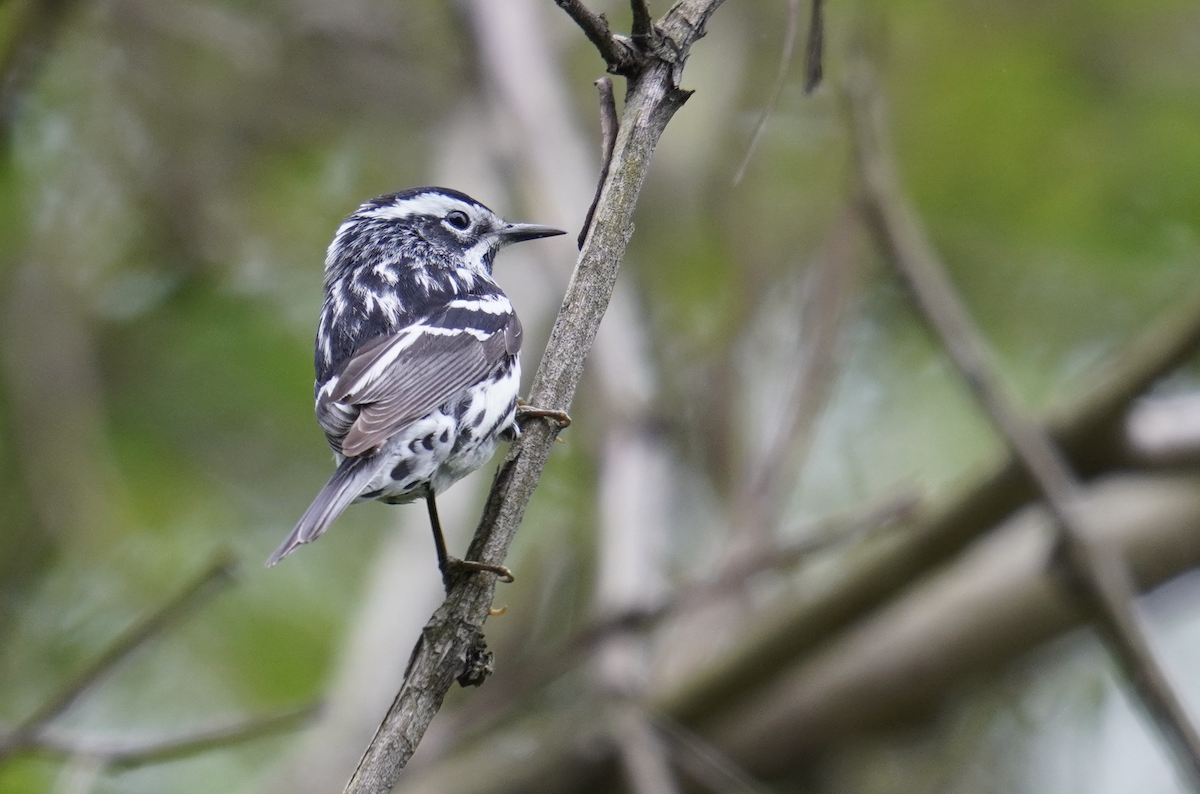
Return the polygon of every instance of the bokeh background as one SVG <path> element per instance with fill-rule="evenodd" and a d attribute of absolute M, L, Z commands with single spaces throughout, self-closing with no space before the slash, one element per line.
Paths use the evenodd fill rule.
<path fill-rule="evenodd" d="M 394 694 L 420 627 L 439 602 L 440 585 L 423 509 L 354 506 L 327 536 L 268 572 L 261 565 L 333 469 L 311 411 L 312 351 L 325 247 L 340 221 L 367 197 L 418 184 L 460 188 L 508 217 L 578 229 L 595 185 L 599 140 L 594 82 L 604 65 L 582 35 L 549 0 L 57 0 L 0 0 L 0 50 L 6 70 L 0 126 L 0 724 L 17 725 L 131 626 L 224 554 L 237 561 L 237 581 L 138 649 L 52 724 L 61 735 L 86 739 L 179 737 L 217 722 L 323 702 L 316 722 L 171 761 L 122 766 L 77 753 L 23 752 L 0 765 L 2 792 L 338 792 Z M 829 1 L 824 86 L 806 96 L 798 54 L 741 181 L 734 179 L 771 97 L 794 5 L 782 0 L 728 0 L 688 62 L 684 85 L 696 92 L 665 132 L 642 197 L 622 279 L 576 402 L 508 560 L 518 580 L 497 590 L 507 613 L 487 623 L 498 673 L 481 691 L 454 691 L 400 786 L 432 791 L 536 790 L 503 775 L 579 758 L 580 779 L 536 778 L 547 791 L 624 790 L 605 735 L 608 703 L 659 698 L 737 644 L 761 616 L 838 581 L 865 545 L 906 529 L 907 505 L 936 505 L 957 496 L 1004 453 L 855 213 L 855 163 L 842 86 L 851 52 L 866 53 L 878 74 L 906 187 L 1015 394 L 1035 412 L 1070 403 L 1098 371 L 1200 281 L 1200 7 L 1188 0 Z M 988 538 L 852 625 L 851 637 L 877 627 L 921 642 L 930 658 L 903 673 L 861 649 L 852 657 L 889 691 L 915 693 L 894 702 L 848 684 L 820 708 L 833 715 L 767 764 L 739 755 L 736 719 L 699 727 L 709 758 L 740 763 L 776 792 L 1171 792 L 1180 790 L 1166 756 L 1090 631 L 1077 628 L 1011 642 L 1012 654 L 956 661 L 921 628 L 951 613 L 984 636 L 1007 629 L 921 593 L 969 562 L 978 577 L 1004 566 Z M 645 632 L 621 635 L 562 662 L 569 640 L 602 615 L 649 604 L 776 545 L 855 526 L 880 511 L 893 521 L 781 571 L 768 571 Z M 526 323 L 525 371 L 531 376 L 575 257 L 567 236 L 505 251 L 496 271 Z M 1194 713 L 1200 713 L 1200 589 L 1184 574 L 1145 599 L 1157 649 Z M 453 545 L 466 548 L 491 468 L 456 486 L 442 507 Z M 1170 471 L 1152 461 L 1127 476 L 1193 494 L 1196 485 L 1174 459 Z M 1198 382 L 1192 366 L 1156 384 L 1150 402 L 1184 403 Z M 1199 531 L 1185 516 L 1159 534 L 1180 549 Z M 626 5 L 594 2 L 619 31 L 629 29 Z M 1107 515 L 1142 497 L 1117 488 Z M 686 785 L 712 790 L 711 774 L 693 771 Z"/>

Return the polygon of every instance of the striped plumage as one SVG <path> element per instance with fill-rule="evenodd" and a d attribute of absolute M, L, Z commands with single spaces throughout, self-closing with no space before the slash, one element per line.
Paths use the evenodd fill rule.
<path fill-rule="evenodd" d="M 511 304 L 491 275 L 495 255 L 505 244 L 563 233 L 550 227 L 508 223 L 465 194 L 442 188 L 417 188 L 369 200 L 342 224 L 329 248 L 325 268 L 325 300 L 319 323 L 315 357 L 317 418 L 339 463 L 335 473 L 267 564 L 273 565 L 300 545 L 319 537 L 350 503 L 359 499 L 378 499 L 393 504 L 427 499 L 441 563 L 445 567 L 444 545 L 436 519 L 434 498 L 457 480 L 486 463 L 501 439 L 515 438 L 521 326 Z"/>

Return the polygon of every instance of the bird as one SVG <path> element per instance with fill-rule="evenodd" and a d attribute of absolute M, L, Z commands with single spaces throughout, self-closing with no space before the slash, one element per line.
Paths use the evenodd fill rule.
<path fill-rule="evenodd" d="M 490 571 L 511 581 L 507 568 L 449 557 L 437 512 L 436 497 L 461 478 L 488 462 L 499 443 L 519 436 L 518 417 L 522 328 L 511 302 L 492 276 L 496 254 L 509 244 L 564 234 L 559 228 L 527 223 L 509 223 L 465 193 L 442 187 L 418 187 L 380 196 L 363 203 L 338 229 L 328 249 L 324 273 L 324 298 L 315 342 L 315 412 L 338 466 L 286 539 L 265 563 L 271 567 L 300 546 L 319 538 L 351 503 L 375 499 L 392 505 L 426 500 L 440 569 L 448 587 L 451 567 Z M 529 409 L 539 416 L 557 412 Z"/>

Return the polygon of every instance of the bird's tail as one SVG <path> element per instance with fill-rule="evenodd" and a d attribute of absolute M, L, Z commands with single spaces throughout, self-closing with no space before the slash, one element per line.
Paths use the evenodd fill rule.
<path fill-rule="evenodd" d="M 354 499 L 359 496 L 375 474 L 379 464 L 374 456 L 346 457 L 330 479 L 318 494 L 287 538 L 266 562 L 266 567 L 271 567 L 299 546 L 314 540 L 322 534 Z"/>

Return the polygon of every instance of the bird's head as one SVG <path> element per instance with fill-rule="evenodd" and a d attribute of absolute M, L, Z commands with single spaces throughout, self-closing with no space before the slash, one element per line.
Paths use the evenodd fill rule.
<path fill-rule="evenodd" d="M 431 264 L 435 262 L 490 275 L 495 255 L 502 247 L 517 242 L 564 234 L 561 230 L 542 225 L 507 222 L 479 202 L 456 190 L 437 187 L 422 187 L 381 196 L 365 203 L 343 224 L 330 248 L 330 263 L 348 252 L 359 266 L 399 258 Z"/>

